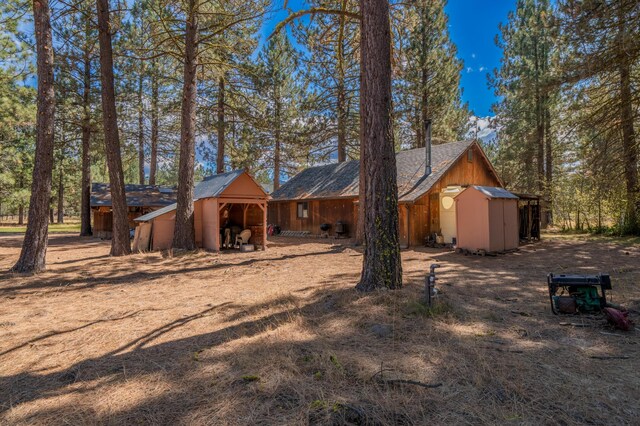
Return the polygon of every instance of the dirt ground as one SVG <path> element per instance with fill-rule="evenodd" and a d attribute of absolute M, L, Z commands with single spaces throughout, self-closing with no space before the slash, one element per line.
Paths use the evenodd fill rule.
<path fill-rule="evenodd" d="M 434 249 L 403 251 L 404 289 L 362 295 L 353 290 L 361 268 L 361 254 L 353 248 L 316 241 L 277 240 L 266 252 L 213 254 L 202 252 L 171 256 L 153 253 L 110 259 L 108 242 L 65 235 L 53 235 L 48 253 L 48 271 L 32 277 L 6 273 L 19 255 L 21 236 L 0 236 L 0 423 L 5 424 L 465 424 L 636 424 L 640 415 L 640 336 L 637 330 L 623 334 L 606 327 L 601 317 L 556 317 L 550 312 L 545 279 L 547 273 L 612 273 L 613 301 L 633 309 L 633 320 L 640 322 L 640 246 L 603 241 L 551 239 L 499 257 L 466 256 Z M 441 293 L 437 307 L 430 311 L 419 303 L 426 271 L 431 262 L 438 262 Z"/>

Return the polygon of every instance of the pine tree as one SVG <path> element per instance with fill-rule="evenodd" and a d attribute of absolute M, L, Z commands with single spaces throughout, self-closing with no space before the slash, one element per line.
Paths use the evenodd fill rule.
<path fill-rule="evenodd" d="M 551 221 L 553 177 L 553 144 L 550 118 L 555 96 L 549 83 L 551 78 L 551 62 L 553 47 L 553 39 L 550 28 L 551 9 L 548 0 L 519 0 L 515 12 L 510 12 L 508 22 L 500 27 L 501 34 L 496 43 L 504 51 L 500 69 L 496 71 L 490 82 L 501 99 L 494 107 L 500 129 L 499 135 L 500 151 L 498 155 L 498 168 L 507 171 L 504 180 L 514 189 L 524 192 L 540 193 L 543 197 L 542 221 L 544 226 Z"/>
<path fill-rule="evenodd" d="M 255 84 L 261 99 L 260 132 L 268 142 L 272 155 L 273 185 L 274 191 L 279 188 L 282 175 L 286 171 L 288 162 L 297 159 L 296 150 L 302 142 L 299 137 L 300 115 L 300 110 L 304 94 L 304 89 L 300 82 L 296 71 L 299 63 L 298 55 L 285 32 L 277 32 L 268 42 L 258 56 L 259 65 L 256 70 Z"/>
<path fill-rule="evenodd" d="M 423 147 L 425 142 L 424 130 L 428 120 L 434 124 L 432 132 L 434 140 L 447 141 L 462 139 L 468 129 L 469 113 L 467 106 L 461 101 L 460 74 L 463 67 L 462 61 L 457 58 L 457 51 L 448 34 L 448 19 L 445 12 L 446 0 L 431 1 L 427 0 L 417 0 L 414 7 L 406 7 L 398 12 L 395 29 L 398 34 L 395 49 L 397 58 L 395 88 L 397 131 L 405 145 L 413 147 Z M 409 123 L 409 126 L 401 126 L 401 123 Z"/>
<path fill-rule="evenodd" d="M 309 3 L 312 8 L 334 10 L 343 14 L 317 14 L 308 22 L 300 22 L 293 30 L 299 43 L 303 44 L 309 53 L 301 58 L 304 65 L 302 75 L 311 91 L 305 106 L 310 118 L 308 125 L 316 157 L 326 160 L 332 152 L 336 152 L 338 162 L 346 161 L 347 158 L 358 158 L 359 146 L 359 28 L 358 21 L 346 13 L 356 13 L 358 6 L 357 2 L 346 0 L 322 0 Z"/>
<path fill-rule="evenodd" d="M 48 209 L 51 190 L 54 140 L 54 120 L 55 108 L 54 75 L 53 71 L 54 63 L 53 47 L 49 4 L 48 0 L 33 0 L 33 9 L 35 28 L 38 86 L 37 116 L 36 127 L 36 149 L 30 200 L 29 207 L 29 220 L 19 259 L 12 269 L 17 272 L 37 272 L 43 270 L 46 264 L 46 254 L 48 242 Z"/>
<path fill-rule="evenodd" d="M 100 51 L 100 66 L 102 89 L 103 126 L 108 166 L 113 219 L 112 228 L 111 255 L 116 256 L 126 255 L 131 252 L 129 235 L 128 212 L 125 190 L 124 176 L 121 157 L 119 132 L 116 108 L 112 43 L 112 30 L 109 6 L 109 0 L 97 0 L 98 32 Z"/>
<path fill-rule="evenodd" d="M 622 221 L 621 232 L 635 234 L 640 234 L 640 195 L 638 162 L 640 155 L 636 133 L 640 97 L 635 87 L 640 66 L 640 11 L 636 0 L 583 1 L 566 0 L 560 2 L 557 22 L 559 43 L 563 53 L 555 82 L 564 88 L 566 95 L 580 112 L 576 117 L 576 124 L 588 142 L 594 146 L 592 161 L 607 162 L 607 171 L 599 178 L 623 182 L 624 187 Z"/>
<path fill-rule="evenodd" d="M 380 288 L 396 289 L 402 287 L 402 268 L 400 255 L 398 217 L 398 199 L 394 145 L 392 124 L 391 85 L 391 31 L 389 19 L 389 3 L 385 0 L 361 0 L 360 4 L 361 16 L 361 68 L 362 76 L 360 92 L 361 136 L 361 150 L 360 169 L 362 174 L 360 208 L 364 213 L 364 255 L 361 279 L 356 288 L 362 291 L 370 291 Z"/>

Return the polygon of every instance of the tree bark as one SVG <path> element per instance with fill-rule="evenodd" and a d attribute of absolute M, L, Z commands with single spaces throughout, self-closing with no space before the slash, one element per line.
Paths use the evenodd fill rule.
<path fill-rule="evenodd" d="M 18 272 L 37 272 L 45 269 L 48 240 L 48 212 L 51 190 L 54 146 L 54 129 L 55 99 L 53 73 L 54 65 L 50 11 L 48 0 L 33 0 L 33 6 L 37 61 L 37 74 L 38 84 L 36 130 L 36 148 L 29 211 L 28 223 L 19 259 L 11 270 Z"/>
<path fill-rule="evenodd" d="M 626 188 L 626 202 L 625 232 L 631 234 L 638 234 L 640 231 L 640 226 L 638 218 L 638 194 L 639 190 L 638 183 L 638 149 L 635 143 L 635 135 L 633 119 L 633 113 L 630 74 L 630 66 L 628 60 L 622 59 L 620 70 L 620 108 L 622 132 L 623 155 L 624 161 L 624 172 Z"/>
<path fill-rule="evenodd" d="M 60 224 L 64 223 L 64 189 L 63 170 L 61 165 L 60 169 L 59 176 L 57 200 L 57 223 Z"/>
<path fill-rule="evenodd" d="M 159 128 L 159 97 L 158 78 L 155 58 L 152 62 L 151 101 L 151 139 L 150 162 L 149 185 L 156 185 L 157 156 Z"/>
<path fill-rule="evenodd" d="M 627 36 L 625 9 L 622 5 L 618 5 L 617 17 L 618 21 L 618 32 L 617 36 L 620 84 L 620 116 L 622 135 L 623 161 L 626 192 L 626 210 L 623 233 L 640 234 L 640 220 L 638 213 L 640 200 L 638 196 L 640 189 L 638 185 L 638 148 L 635 141 L 633 101 L 631 83 L 631 66 L 625 45 Z"/>
<path fill-rule="evenodd" d="M 275 115 L 275 126 L 274 135 L 275 139 L 274 154 L 274 174 L 273 191 L 279 189 L 280 185 L 280 180 L 281 142 L 281 130 L 280 126 L 281 122 L 281 102 L 278 87 L 274 87 Z"/>
<path fill-rule="evenodd" d="M 91 159 L 90 148 L 91 130 L 90 102 L 91 80 L 91 61 L 89 44 L 90 30 L 90 21 L 87 20 L 85 31 L 84 63 L 82 100 L 83 104 L 83 115 L 81 132 L 82 148 L 81 206 L 81 225 L 80 236 L 92 236 L 90 199 L 91 195 Z"/>
<path fill-rule="evenodd" d="M 549 105 L 549 100 L 547 95 L 544 108 L 545 122 L 545 196 L 547 211 L 547 219 L 548 225 L 553 223 L 553 192 L 552 194 L 553 186 L 553 152 L 551 120 L 551 115 Z"/>
<path fill-rule="evenodd" d="M 144 160 L 144 112 L 143 103 L 144 75 L 142 69 L 139 74 L 138 89 L 138 157 L 139 179 L 139 184 L 144 185 L 145 181 Z"/>
<path fill-rule="evenodd" d="M 181 134 L 179 168 L 179 177 L 176 214 L 173 247 L 181 249 L 192 250 L 196 249 L 195 242 L 193 195 L 194 175 L 196 116 L 197 64 L 198 22 L 197 16 L 198 12 L 198 0 L 189 0 L 189 7 L 186 25 L 183 92 L 182 99 Z"/>
<path fill-rule="evenodd" d="M 340 15 L 339 20 L 339 30 L 338 34 L 336 58 L 337 66 L 337 82 L 336 86 L 337 96 L 337 148 L 338 162 L 342 162 L 346 161 L 346 135 L 347 131 L 346 126 L 346 90 L 345 81 L 344 58 L 344 45 L 345 15 Z M 346 9 L 346 0 L 341 1 L 341 9 L 344 13 Z"/>
<path fill-rule="evenodd" d="M 111 256 L 127 255 L 131 253 L 129 234 L 128 211 L 126 199 L 123 169 L 122 165 L 115 99 L 112 44 L 109 10 L 109 0 L 97 0 L 98 28 L 100 51 L 100 61 L 102 92 L 103 126 L 109 175 L 113 220 L 112 225 Z"/>
<path fill-rule="evenodd" d="M 217 126 L 218 139 L 216 169 L 216 174 L 224 173 L 225 140 L 225 87 L 224 76 L 219 77 L 218 104 L 218 109 L 217 113 L 218 117 Z"/>
<path fill-rule="evenodd" d="M 399 242 L 397 176 L 392 124 L 391 71 L 391 36 L 389 12 L 389 4 L 387 0 L 360 0 L 361 20 L 361 96 L 360 103 L 361 125 L 361 144 L 366 146 L 359 165 L 364 172 L 364 202 L 359 207 L 363 210 L 365 247 L 361 280 L 355 288 L 362 291 L 370 291 L 380 288 L 396 289 L 402 287 L 402 271 Z"/>

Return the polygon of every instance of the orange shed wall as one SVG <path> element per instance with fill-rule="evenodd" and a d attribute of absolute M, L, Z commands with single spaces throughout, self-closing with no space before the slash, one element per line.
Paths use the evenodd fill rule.
<path fill-rule="evenodd" d="M 202 205 L 202 234 L 203 248 L 215 251 L 219 250 L 219 237 L 216 235 L 218 231 L 219 212 L 218 211 L 218 200 L 213 198 L 209 198 L 196 201 Z"/>
<path fill-rule="evenodd" d="M 509 250 L 517 248 L 519 245 L 519 220 L 518 201 L 511 199 L 504 199 L 504 215 L 505 237 L 505 250 Z"/>
<path fill-rule="evenodd" d="M 160 250 L 172 248 L 172 243 L 175 224 L 175 212 L 170 212 L 154 219 L 153 218 L 152 224 L 153 246 L 153 250 Z"/>
<path fill-rule="evenodd" d="M 220 197 L 249 198 L 254 198 L 258 197 L 262 198 L 266 197 L 266 193 L 261 188 L 251 177 L 246 174 L 241 174 L 232 182 L 230 186 L 225 189 L 220 195 Z"/>
<path fill-rule="evenodd" d="M 489 209 L 488 205 L 489 201 L 486 196 L 479 192 L 471 189 L 468 189 L 459 194 L 455 199 L 456 204 L 457 244 L 458 247 L 470 250 L 476 250 L 480 249 L 489 250 L 489 219 L 488 215 Z"/>
<path fill-rule="evenodd" d="M 488 251 L 503 251 L 505 246 L 504 221 L 504 199 L 490 199 L 488 204 L 489 208 L 489 244 Z"/>
<path fill-rule="evenodd" d="M 202 247 L 202 204 L 199 200 L 194 203 L 194 218 L 195 238 L 197 247 Z"/>

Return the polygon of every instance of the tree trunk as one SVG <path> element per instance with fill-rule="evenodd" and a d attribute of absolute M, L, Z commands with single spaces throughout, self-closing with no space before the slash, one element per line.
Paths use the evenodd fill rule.
<path fill-rule="evenodd" d="M 544 107 L 545 121 L 545 199 L 547 211 L 547 224 L 549 225 L 553 223 L 553 154 L 552 140 L 551 119 L 551 115 L 549 107 L 549 101 L 548 97 L 545 97 L 546 102 Z"/>
<path fill-rule="evenodd" d="M 109 0 L 97 0 L 98 25 L 100 52 L 100 66 L 101 72 L 102 94 L 103 125 L 111 195 L 113 219 L 112 226 L 111 255 L 116 256 L 125 255 L 131 253 L 129 234 L 128 211 L 126 200 L 125 188 L 116 111 L 113 66 L 112 41 L 109 11 Z"/>
<path fill-rule="evenodd" d="M 639 200 L 638 193 L 638 149 L 635 143 L 635 137 L 630 76 L 630 66 L 628 60 L 622 59 L 620 70 L 620 115 L 622 130 L 622 136 L 624 167 L 624 172 L 626 188 L 626 199 L 625 233 L 638 234 L 640 231 L 640 227 L 638 215 L 638 204 Z M 626 55 L 622 53 L 623 58 Z"/>
<path fill-rule="evenodd" d="M 198 0 L 189 0 L 189 7 L 186 25 L 183 92 L 182 98 L 181 133 L 179 168 L 179 177 L 176 214 L 173 247 L 182 249 L 191 250 L 195 249 L 194 213 L 193 196 L 195 148 L 196 113 L 197 67 L 198 18 Z"/>
<path fill-rule="evenodd" d="M 274 155 L 274 174 L 273 191 L 279 189 L 280 185 L 280 173 L 281 135 L 281 130 L 280 126 L 281 122 L 281 101 L 279 97 L 279 92 L 277 86 L 274 91 L 275 111 L 275 129 L 274 134 L 275 138 Z"/>
<path fill-rule="evenodd" d="M 218 116 L 217 127 L 218 139 L 216 169 L 216 174 L 224 173 L 225 140 L 225 89 L 224 76 L 219 77 L 218 104 Z"/>
<path fill-rule="evenodd" d="M 60 167 L 59 178 L 58 188 L 57 211 L 57 223 L 60 224 L 64 223 L 64 187 L 63 172 L 62 167 Z"/>
<path fill-rule="evenodd" d="M 91 195 L 91 158 L 90 149 L 91 130 L 90 101 L 91 79 L 91 63 L 89 43 L 90 31 L 90 21 L 87 20 L 85 31 L 84 63 L 83 82 L 83 91 L 82 98 L 83 106 L 82 133 L 81 137 L 82 143 L 82 166 L 81 189 L 81 225 L 80 236 L 92 236 L 90 199 Z"/>
<path fill-rule="evenodd" d="M 154 186 L 156 183 L 157 157 L 159 128 L 158 130 L 159 122 L 159 97 L 158 78 L 155 58 L 152 62 L 152 66 L 151 97 L 151 140 L 150 161 L 149 184 Z"/>
<path fill-rule="evenodd" d="M 337 96 L 337 148 L 338 162 L 342 162 L 346 161 L 346 135 L 347 131 L 346 126 L 346 92 L 345 81 L 344 58 L 344 42 L 345 16 L 340 14 L 339 21 L 339 30 L 337 44 L 336 60 L 337 64 L 337 82 L 336 86 Z M 341 1 L 341 9 L 344 13 L 346 9 L 346 0 Z"/>
<path fill-rule="evenodd" d="M 54 123 L 55 105 L 52 34 L 50 20 L 50 10 L 48 0 L 34 0 L 33 5 L 37 60 L 37 93 L 36 148 L 29 211 L 28 223 L 19 259 L 11 270 L 18 272 L 36 272 L 44 269 L 48 240 L 48 221 L 47 214 L 51 191 L 54 143 Z"/>
<path fill-rule="evenodd" d="M 365 247 L 361 280 L 355 288 L 362 291 L 369 291 L 379 288 L 395 289 L 402 287 L 402 271 L 399 242 L 398 201 L 395 155 L 392 124 L 391 71 L 391 37 L 389 11 L 389 4 L 387 0 L 360 0 L 361 16 L 361 86 L 360 90 L 361 138 L 360 145 L 367 145 L 359 165 L 364 171 L 364 203 L 359 206 L 363 210 Z"/>
<path fill-rule="evenodd" d="M 138 89 L 138 157 L 139 179 L 139 183 L 143 186 L 145 182 L 144 159 L 144 114 L 143 101 L 144 75 L 142 69 L 139 74 Z"/>
<path fill-rule="evenodd" d="M 24 225 L 24 205 L 22 204 L 21 203 L 18 207 L 18 225 Z"/>
<path fill-rule="evenodd" d="M 54 210 L 52 206 L 53 202 L 53 197 L 50 201 L 49 214 L 49 224 L 53 224 L 54 222 Z"/>

